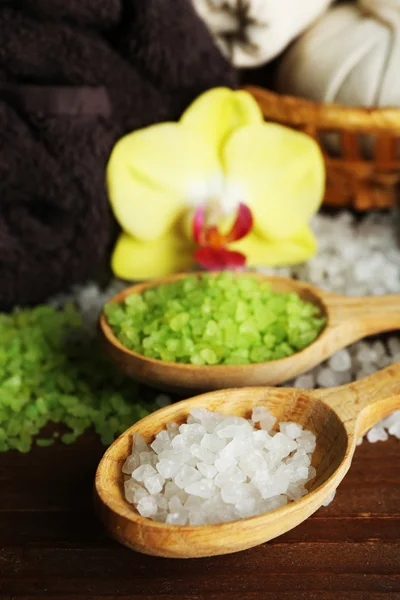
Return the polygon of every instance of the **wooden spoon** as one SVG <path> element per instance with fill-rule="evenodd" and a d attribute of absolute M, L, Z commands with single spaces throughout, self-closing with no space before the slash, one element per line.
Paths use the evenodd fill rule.
<path fill-rule="evenodd" d="M 115 364 L 130 377 L 165 391 L 192 393 L 233 387 L 273 385 L 286 381 L 312 368 L 342 348 L 366 336 L 400 328 L 400 295 L 368 297 L 346 297 L 326 292 L 305 283 L 286 278 L 265 276 L 258 274 L 246 274 L 262 281 L 270 282 L 274 291 L 281 292 L 295 292 L 304 300 L 314 303 L 327 318 L 327 325 L 316 340 L 306 348 L 289 357 L 263 363 L 235 366 L 197 366 L 151 359 L 130 350 L 123 346 L 114 334 L 103 313 L 100 318 L 99 326 L 106 353 Z M 127 296 L 164 283 L 170 283 L 188 275 L 178 274 L 159 280 L 133 286 L 116 295 L 109 302 L 122 303 Z"/>
<path fill-rule="evenodd" d="M 135 550 L 152 555 L 180 558 L 211 556 L 244 550 L 272 539 L 295 527 L 316 511 L 337 487 L 350 467 L 357 440 L 372 426 L 400 406 L 400 362 L 355 383 L 331 389 L 310 391 L 285 388 L 247 388 L 216 391 L 168 406 L 143 419 L 125 432 L 106 452 L 98 467 L 95 484 L 95 493 L 97 510 L 109 533 L 121 543 Z M 171 420 L 182 424 L 194 407 L 205 407 L 211 410 L 248 418 L 254 406 L 266 406 L 281 421 L 294 421 L 313 431 L 318 439 L 312 462 L 317 474 L 310 486 L 310 493 L 300 500 L 259 516 L 230 523 L 201 526 L 180 526 L 163 524 L 141 517 L 133 506 L 124 499 L 122 465 L 131 451 L 133 434 L 139 431 L 148 443 Z"/>

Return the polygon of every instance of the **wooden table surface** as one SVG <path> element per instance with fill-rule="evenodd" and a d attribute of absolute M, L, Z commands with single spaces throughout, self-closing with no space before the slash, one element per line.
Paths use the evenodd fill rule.
<path fill-rule="evenodd" d="M 379 600 L 400 599 L 400 441 L 392 439 L 384 443 L 369 444 L 365 442 L 358 449 L 351 471 L 340 487 L 336 499 L 330 507 L 321 509 L 305 523 L 280 538 L 246 552 L 207 559 L 187 560 L 160 559 L 137 554 L 108 539 L 92 510 L 92 486 L 94 471 L 104 449 L 94 436 L 87 435 L 74 445 L 35 449 L 26 456 L 12 452 L 0 455 L 0 600 L 87 599 L 181 600 L 188 598 L 195 600 L 330 600 L 363 599 Z"/>

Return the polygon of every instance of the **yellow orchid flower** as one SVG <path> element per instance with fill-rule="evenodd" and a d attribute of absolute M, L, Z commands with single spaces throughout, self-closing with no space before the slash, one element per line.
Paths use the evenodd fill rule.
<path fill-rule="evenodd" d="M 207 268 L 250 266 L 286 265 L 305 261 L 316 252 L 316 243 L 308 224 L 310 217 L 318 210 L 324 194 L 325 175 L 323 158 L 317 143 L 307 135 L 276 124 L 265 123 L 259 106 L 252 96 L 244 91 L 216 88 L 201 95 L 186 111 L 178 123 L 161 123 L 126 135 L 114 147 L 107 168 L 107 187 L 112 209 L 123 231 L 116 245 L 112 259 L 113 272 L 121 278 L 137 280 L 155 277 L 191 268 L 196 262 Z"/>

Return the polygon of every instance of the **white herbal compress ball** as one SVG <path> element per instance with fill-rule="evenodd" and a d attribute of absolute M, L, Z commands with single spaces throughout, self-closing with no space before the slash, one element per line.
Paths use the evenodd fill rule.
<path fill-rule="evenodd" d="M 356 4 L 345 4 L 330 10 L 296 42 L 283 61 L 278 73 L 277 88 L 281 92 L 306 98 L 316 101 L 332 102 L 350 106 L 384 107 L 391 106 L 400 106 L 400 0 L 361 0 Z"/>
<path fill-rule="evenodd" d="M 302 32 L 318 17 L 323 13 L 333 0 L 192 0 L 199 15 L 208 27 L 225 56 L 230 59 L 233 65 L 239 68 L 257 67 L 271 60 L 284 50 L 289 43 Z"/>

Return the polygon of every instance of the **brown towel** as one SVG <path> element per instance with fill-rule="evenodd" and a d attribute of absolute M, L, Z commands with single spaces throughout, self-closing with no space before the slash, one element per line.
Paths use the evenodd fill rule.
<path fill-rule="evenodd" d="M 205 89 L 219 85 L 236 86 L 235 75 L 214 46 L 208 33 L 186 0 L 174 0 L 173 11 L 170 0 L 19 0 L 8 6 L 0 6 L 0 308 L 36 303 L 94 275 L 100 265 L 106 261 L 116 228 L 109 209 L 104 187 L 104 170 L 112 145 L 125 133 L 158 121 L 176 119 L 188 103 Z"/>

